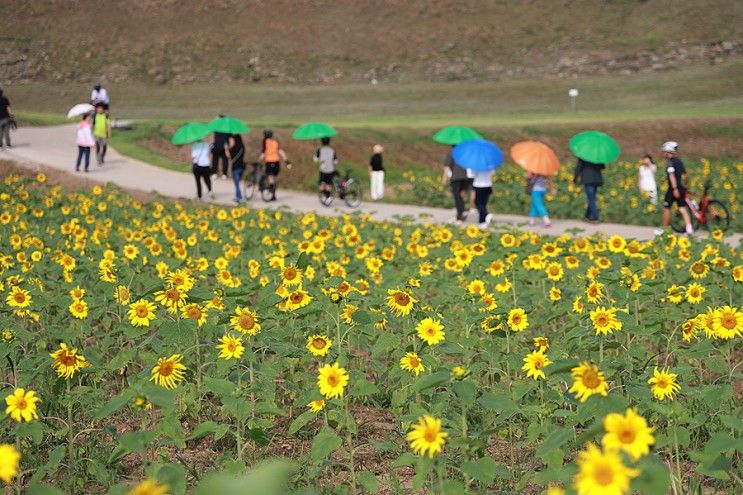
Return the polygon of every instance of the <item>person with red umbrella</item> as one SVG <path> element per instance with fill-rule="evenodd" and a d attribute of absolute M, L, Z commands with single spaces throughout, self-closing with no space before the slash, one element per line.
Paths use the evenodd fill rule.
<path fill-rule="evenodd" d="M 525 141 L 515 144 L 511 149 L 511 155 L 515 162 L 527 171 L 526 193 L 530 195 L 531 203 L 529 225 L 535 225 L 538 217 L 542 218 L 544 227 L 551 227 L 551 221 L 544 203 L 544 198 L 548 190 L 552 195 L 556 195 L 556 188 L 552 179 L 559 169 L 559 160 L 550 147 L 538 141 Z"/>

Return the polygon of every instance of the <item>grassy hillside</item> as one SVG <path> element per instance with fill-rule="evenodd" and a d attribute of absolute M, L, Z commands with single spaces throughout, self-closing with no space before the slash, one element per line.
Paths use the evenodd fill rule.
<path fill-rule="evenodd" d="M 743 3 L 737 0 L 702 2 L 695 0 L 652 1 L 638 0 L 512 0 L 508 1 L 446 0 L 437 1 L 275 0 L 166 1 L 136 0 L 125 2 L 109 0 L 62 2 L 30 0 L 22 2 L 3 2 L 3 29 L 0 53 L 0 77 L 6 81 L 87 81 L 101 77 L 108 81 L 193 82 L 228 81 L 332 82 L 446 80 L 491 80 L 505 77 L 622 71 L 634 72 L 716 60 L 725 54 L 716 49 L 699 52 L 697 48 L 732 39 L 736 51 L 743 36 Z M 633 61 L 638 51 L 657 54 Z"/>

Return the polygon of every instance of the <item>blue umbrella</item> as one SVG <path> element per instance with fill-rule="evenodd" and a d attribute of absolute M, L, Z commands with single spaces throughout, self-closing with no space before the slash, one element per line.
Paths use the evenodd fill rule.
<path fill-rule="evenodd" d="M 481 172 L 493 170 L 499 167 L 504 162 L 504 156 L 501 150 L 494 144 L 485 140 L 476 139 L 463 142 L 454 147 L 452 156 L 457 164 L 464 168 L 470 169 L 477 172 Z"/>

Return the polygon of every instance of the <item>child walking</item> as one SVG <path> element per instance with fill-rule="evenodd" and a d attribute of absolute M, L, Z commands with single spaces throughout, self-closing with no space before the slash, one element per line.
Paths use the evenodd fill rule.
<path fill-rule="evenodd" d="M 84 158 L 84 170 L 87 174 L 89 170 L 90 156 L 91 148 L 95 146 L 95 142 L 92 131 L 92 116 L 88 113 L 83 116 L 77 127 L 77 140 L 78 152 L 75 170 L 79 173 L 81 162 Z"/>
<path fill-rule="evenodd" d="M 641 192 L 647 194 L 652 204 L 657 206 L 657 184 L 655 178 L 657 167 L 650 154 L 646 154 L 642 159 L 639 167 L 638 180 L 638 186 Z"/>
<path fill-rule="evenodd" d="M 547 192 L 548 188 L 552 195 L 556 195 L 556 190 L 551 176 L 547 176 L 536 174 L 529 172 L 527 175 L 527 189 L 531 189 L 530 193 L 531 201 L 530 216 L 529 225 L 535 225 L 538 217 L 542 218 L 544 227 L 550 227 L 551 223 L 548 212 L 544 203 L 544 198 Z"/>

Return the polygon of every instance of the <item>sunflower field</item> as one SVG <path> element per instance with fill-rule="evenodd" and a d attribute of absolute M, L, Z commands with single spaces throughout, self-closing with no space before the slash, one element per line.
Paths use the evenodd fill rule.
<path fill-rule="evenodd" d="M 659 162 L 656 177 L 659 197 L 655 205 L 646 194 L 638 190 L 638 163 L 626 161 L 609 164 L 604 171 L 604 186 L 599 188 L 598 200 L 602 221 L 625 224 L 646 225 L 660 225 L 663 196 L 667 187 L 663 164 Z M 689 191 L 698 201 L 705 183 L 711 183 L 710 197 L 725 202 L 731 218 L 729 230 L 739 232 L 743 230 L 743 162 L 703 159 L 699 161 L 687 161 L 686 165 L 690 176 Z M 492 197 L 490 201 L 491 212 L 525 215 L 529 212 L 529 197 L 524 194 L 525 172 L 514 164 L 506 164 L 495 171 Z M 452 204 L 450 189 L 442 185 L 440 173 L 405 172 L 405 183 L 393 186 L 396 195 L 394 200 L 423 205 L 449 208 Z M 574 163 L 563 163 L 556 177 L 557 196 L 547 196 L 546 206 L 554 218 L 582 218 L 585 211 L 585 199 L 583 188 L 572 184 Z"/>
<path fill-rule="evenodd" d="M 0 186 L 0 356 L 3 362 L 2 393 L 7 406 L 0 430 L 0 477 L 8 493 L 146 495 L 256 492 L 202 489 L 215 472 L 230 479 L 269 458 L 286 458 L 294 464 L 284 494 L 577 494 L 581 495 L 742 493 L 743 489 L 743 369 L 741 365 L 743 256 L 718 231 L 700 239 L 667 235 L 645 243 L 619 237 L 544 236 L 512 230 L 492 231 L 436 225 L 381 223 L 360 215 L 335 218 L 172 202 L 141 202 L 119 190 L 99 187 L 72 193 L 47 184 L 43 174 L 35 179 L 9 175 Z"/>

